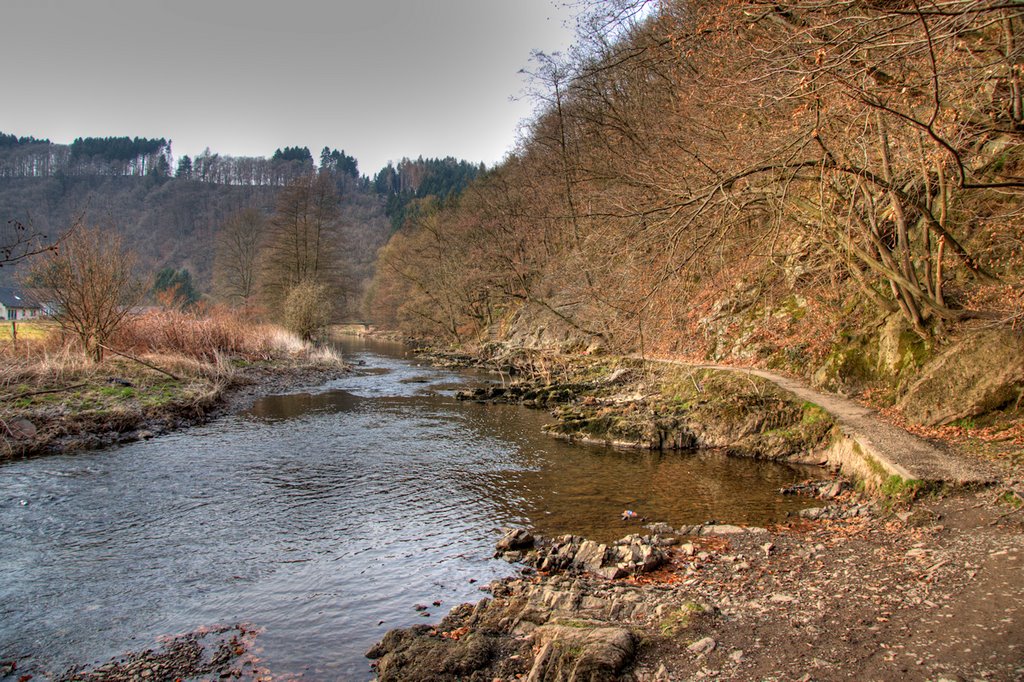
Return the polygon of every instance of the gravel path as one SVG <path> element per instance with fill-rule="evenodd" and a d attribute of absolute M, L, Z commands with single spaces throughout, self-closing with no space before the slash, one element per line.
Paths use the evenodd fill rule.
<path fill-rule="evenodd" d="M 941 446 L 921 439 L 896 426 L 881 420 L 876 411 L 839 395 L 818 391 L 797 380 L 761 369 L 718 365 L 696 365 L 672 359 L 647 357 L 646 360 L 689 367 L 695 370 L 709 369 L 713 370 L 745 373 L 765 379 L 805 401 L 812 402 L 829 412 L 835 419 L 843 433 L 892 474 L 896 474 L 907 480 L 915 480 L 927 483 L 951 483 L 961 485 L 993 483 L 997 477 L 994 471 L 980 463 L 964 459 Z"/>

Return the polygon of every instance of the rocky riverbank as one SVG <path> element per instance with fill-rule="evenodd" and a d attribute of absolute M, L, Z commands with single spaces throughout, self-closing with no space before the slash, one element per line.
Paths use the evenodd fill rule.
<path fill-rule="evenodd" d="M 1017 625 L 1024 614 L 1024 585 L 1019 578 L 1024 558 L 1024 514 L 1001 493 L 975 492 L 919 501 L 911 508 L 887 508 L 829 484 L 813 487 L 823 506 L 785 524 L 763 530 L 713 524 L 674 529 L 660 523 L 608 546 L 568 536 L 530 547 L 523 541 L 499 544 L 499 553 L 525 563 L 521 576 L 490 584 L 491 597 L 455 608 L 440 624 L 391 631 L 369 652 L 381 682 L 404 680 L 629 680 L 634 681 L 788 679 L 1020 679 L 1024 674 L 1024 636 Z"/>
<path fill-rule="evenodd" d="M 626 358 L 604 361 L 579 357 L 555 372 L 525 374 L 520 370 L 514 382 L 497 383 L 458 393 L 458 399 L 486 402 L 518 403 L 527 407 L 550 410 L 555 421 L 546 429 L 554 436 L 571 441 L 658 450 L 684 450 L 696 448 L 720 448 L 732 455 L 793 462 L 822 463 L 821 451 L 829 444 L 835 422 L 829 414 L 813 403 L 801 401 L 762 378 L 697 368 L 687 368 Z"/>
<path fill-rule="evenodd" d="M 85 666 L 73 668 L 55 676 L 55 682 L 154 682 L 190 679 L 261 679 L 266 672 L 259 665 L 253 650 L 259 630 L 241 624 L 204 629 L 170 638 L 158 648 L 131 653 L 94 667 Z M 2 665 L 11 667 L 10 676 L 17 672 L 15 663 L 9 662 Z M 0 679 L 5 675 L 0 665 Z"/>

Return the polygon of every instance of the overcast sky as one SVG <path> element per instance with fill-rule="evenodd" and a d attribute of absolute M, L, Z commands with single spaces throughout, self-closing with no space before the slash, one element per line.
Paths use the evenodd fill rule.
<path fill-rule="evenodd" d="M 563 51 L 571 40 L 571 29 L 565 25 L 571 10 L 547 0 L 3 0 L 4 32 L 0 47 L 0 132 L 47 138 L 64 144 L 79 136 L 165 137 L 173 140 L 174 156 L 199 154 L 205 147 L 228 155 L 270 156 L 278 146 L 308 146 L 316 159 L 323 145 L 342 149 L 357 158 L 361 172 L 371 175 L 389 160 L 450 155 L 490 165 L 500 160 L 513 144 L 517 122 L 530 114 L 531 102 L 509 100 L 524 88 L 519 69 L 528 66 L 530 50 Z"/>

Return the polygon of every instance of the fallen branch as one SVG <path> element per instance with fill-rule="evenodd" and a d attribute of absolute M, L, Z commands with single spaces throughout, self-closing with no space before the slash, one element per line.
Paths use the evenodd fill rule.
<path fill-rule="evenodd" d="M 137 362 L 149 368 L 164 374 L 177 381 L 181 378 L 168 371 L 129 354 L 115 350 L 103 344 L 98 344 L 99 347 L 114 354 Z"/>
<path fill-rule="evenodd" d="M 27 397 L 60 392 L 81 388 L 87 385 L 85 382 L 60 388 L 47 389 L 29 392 L 8 396 L 3 396 L 0 401 L 15 400 Z"/>

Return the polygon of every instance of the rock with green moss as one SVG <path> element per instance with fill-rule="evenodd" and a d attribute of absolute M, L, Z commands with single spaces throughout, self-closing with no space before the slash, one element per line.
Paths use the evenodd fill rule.
<path fill-rule="evenodd" d="M 925 366 L 918 379 L 910 385 L 899 404 L 911 421 L 927 425 L 943 425 L 962 419 L 973 417 L 1006 407 L 1013 408 L 1019 407 L 1024 386 L 1024 342 L 1013 329 L 988 329 L 967 336 L 941 353 Z"/>

